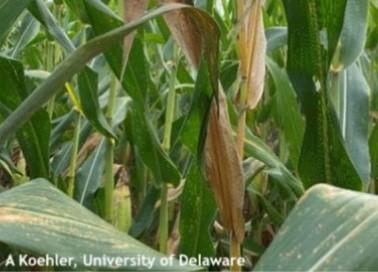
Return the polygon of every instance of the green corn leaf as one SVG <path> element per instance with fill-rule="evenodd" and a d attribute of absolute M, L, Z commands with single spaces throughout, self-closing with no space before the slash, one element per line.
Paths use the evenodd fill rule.
<path fill-rule="evenodd" d="M 369 145 L 371 160 L 371 176 L 373 179 L 374 180 L 378 180 L 378 126 L 376 125 L 375 125 L 372 133 L 371 134 L 369 141 Z"/>
<path fill-rule="evenodd" d="M 378 269 L 378 259 L 372 254 L 366 252 L 374 252 L 378 246 L 375 234 L 378 230 L 378 216 L 376 210 L 378 198 L 372 195 L 345 190 L 326 185 L 316 185 L 308 191 L 287 218 L 274 240 L 255 267 L 255 271 L 374 271 Z M 311 229 L 311 235 L 308 234 Z"/>
<path fill-rule="evenodd" d="M 287 44 L 287 36 L 288 34 L 287 27 L 271 27 L 266 29 L 265 33 L 267 40 L 267 52 L 269 53 L 275 50 L 276 49 L 280 48 Z"/>
<path fill-rule="evenodd" d="M 344 187 L 358 190 L 362 188 L 362 180 L 355 168 L 346 149 L 335 111 L 329 100 L 328 73 L 333 55 L 341 32 L 345 13 L 346 1 L 315 0 L 305 1 L 288 1 L 284 1 L 286 14 L 288 19 L 288 73 L 300 100 L 306 120 L 306 127 L 298 169 L 302 180 L 307 187 L 320 182 L 325 182 Z"/>
<path fill-rule="evenodd" d="M 88 158 L 81 166 L 78 170 L 76 176 L 76 186 L 75 197 L 79 203 L 83 204 L 87 199 L 89 195 L 93 195 L 98 189 L 101 185 L 102 178 L 104 167 L 105 141 L 102 139 L 97 147 Z"/>
<path fill-rule="evenodd" d="M 85 116 L 89 121 L 99 132 L 108 137 L 116 138 L 105 118 L 104 115 L 99 106 L 97 87 L 97 73 L 87 66 L 78 74 L 78 90 L 80 101 L 81 110 Z M 37 0 L 28 8 L 40 22 L 45 26 L 47 31 L 55 38 L 68 54 L 73 52 L 75 49 L 74 45 L 67 35 L 59 25 L 54 17 L 46 5 L 42 0 Z"/>
<path fill-rule="evenodd" d="M 129 234 L 134 237 L 139 237 L 152 223 L 156 204 L 161 194 L 159 189 L 155 187 L 151 187 L 149 191 L 146 194 L 141 205 L 140 211 L 138 213 L 135 217 L 129 231 Z"/>
<path fill-rule="evenodd" d="M 298 106 L 295 92 L 285 71 L 280 68 L 274 61 L 269 58 L 267 60 L 267 67 L 273 79 L 276 89 L 274 101 L 275 109 L 275 117 L 278 125 L 282 130 L 285 136 L 285 140 L 288 144 L 290 153 L 290 157 L 294 166 L 297 166 L 300 154 L 300 149 L 302 142 L 304 131 L 304 121 L 300 113 Z"/>
<path fill-rule="evenodd" d="M 21 25 L 21 31 L 16 44 L 12 49 L 11 54 L 10 54 L 12 58 L 17 58 L 25 47 L 36 37 L 40 29 L 40 26 L 38 22 L 29 14 L 27 14 L 23 19 Z"/>
<path fill-rule="evenodd" d="M 99 104 L 98 93 L 98 76 L 96 72 L 92 69 L 86 66 L 78 75 L 78 83 L 80 102 L 81 107 L 83 112 L 85 116 L 92 125 L 100 132 L 104 135 L 108 137 L 116 138 L 115 134 L 113 133 L 111 128 L 106 120 L 104 115 L 101 109 Z"/>
<path fill-rule="evenodd" d="M 143 159 L 145 164 L 149 167 L 154 174 L 157 183 L 168 182 L 177 186 L 181 178 L 177 168 L 159 145 L 157 137 L 151 133 L 146 133 L 146 131 L 152 131 L 152 125 L 146 120 L 146 116 L 139 110 L 134 110 L 131 112 L 132 126 L 133 130 L 132 132 L 134 140 L 138 148 L 138 152 Z"/>
<path fill-rule="evenodd" d="M 90 41 L 76 50 L 61 63 L 56 69 L 28 98 L 24 100 L 22 104 L 4 121 L 0 127 L 0 142 L 3 142 L 11 133 L 16 131 L 21 126 L 37 111 L 54 95 L 59 91 L 59 87 L 63 86 L 65 82 L 69 81 L 72 77 L 74 75 L 82 70 L 87 62 L 94 57 L 109 48 L 117 42 L 121 41 L 123 37 L 137 28 L 144 23 L 156 17 L 173 10 L 182 8 L 193 9 L 193 8 L 178 4 L 169 4 L 150 12 L 141 18 L 119 28 L 108 32 Z M 205 16 L 201 13 L 192 13 L 193 16 Z"/>
<path fill-rule="evenodd" d="M 284 186 L 288 187 L 293 197 L 296 198 L 302 195 L 304 191 L 303 185 L 301 181 L 295 177 L 285 165 L 265 143 L 259 138 L 248 131 L 246 135 L 245 144 L 245 150 L 246 156 L 255 158 L 263 163 L 269 167 L 270 174 L 274 176 L 283 183 Z"/>
<path fill-rule="evenodd" d="M 192 100 L 191 108 L 183 124 L 179 134 L 181 141 L 190 151 L 192 158 L 190 162 L 183 193 L 181 200 L 182 208 L 180 218 L 180 232 L 181 236 L 180 251 L 184 254 L 190 256 L 198 256 L 199 253 L 205 256 L 214 256 L 214 248 L 211 241 L 210 230 L 215 216 L 216 208 L 214 197 L 207 183 L 201 168 L 201 150 L 200 148 L 203 137 L 200 127 L 207 123 L 206 120 L 207 110 L 210 105 L 209 93 L 211 95 L 211 84 L 207 70 L 207 62 L 202 61 L 198 73 Z"/>
<path fill-rule="evenodd" d="M 199 253 L 203 256 L 213 256 L 215 253 L 210 234 L 211 227 L 215 218 L 216 207 L 213 195 L 204 178 L 198 161 L 195 159 L 191 162 L 191 166 L 186 178 L 186 182 L 181 200 L 180 233 L 181 234 L 180 249 L 181 253 L 191 257 L 196 257 Z"/>
<path fill-rule="evenodd" d="M 31 0 L 2 0 L 0 4 L 0 15 L 2 19 L 1 25 L 0 28 L 0 41 L 2 41 L 5 36 L 9 31 L 12 25 L 25 8 L 31 3 Z"/>
<path fill-rule="evenodd" d="M 48 114 L 44 110 L 40 110 L 26 123 L 25 123 L 17 133 L 17 137 L 24 155 L 32 178 L 39 177 L 49 178 L 49 148 L 50 126 L 50 122 Z M 1 114 L 4 117 L 8 116 L 29 94 L 27 90 L 24 76 L 23 65 L 15 60 L 3 57 L 0 57 L 0 81 L 2 85 L 2 89 L 0 93 Z"/>
<path fill-rule="evenodd" d="M 368 12 L 369 0 L 349 0 L 346 7 L 345 16 L 343 27 L 340 38 L 338 51 L 340 52 L 335 55 L 335 61 L 337 65 L 341 65 L 341 67 L 347 67 L 354 63 L 363 51 L 364 47 L 367 37 L 368 16 Z M 336 67 L 336 69 L 340 69 L 340 67 Z"/>
<path fill-rule="evenodd" d="M 355 62 L 344 71 L 342 71 L 339 78 L 340 84 L 340 89 L 338 90 L 340 94 L 340 104 L 339 116 L 343 138 L 345 139 L 346 147 L 352 161 L 362 180 L 367 183 L 370 177 L 370 163 L 368 141 L 369 115 L 369 87 L 361 70 Z"/>
<path fill-rule="evenodd" d="M 77 266 L 73 265 L 71 268 L 87 268 L 84 264 L 84 254 L 101 257 L 105 252 L 107 257 L 116 258 L 121 256 L 136 257 L 141 255 L 156 259 L 150 270 L 171 270 L 175 271 L 194 270 L 195 268 L 182 267 L 175 261 L 172 266 L 162 266 L 160 260 L 164 256 L 130 237 L 120 232 L 97 216 L 93 214 L 55 188 L 45 180 L 38 179 L 16 188 L 0 194 L 0 241 L 11 246 L 22 249 L 30 253 L 41 255 L 48 254 L 52 255 L 56 254 L 61 257 L 72 257 Z M 115 268 L 122 271 L 129 270 L 147 269 L 141 265 L 124 264 Z M 111 264 L 106 264 L 102 267 L 97 268 L 101 270 L 114 269 Z M 97 269 L 94 266 L 89 269 Z"/>
<path fill-rule="evenodd" d="M 71 53 L 75 50 L 75 47 L 69 38 L 66 33 L 58 24 L 56 20 L 43 0 L 34 0 L 29 7 L 29 10 L 33 15 L 46 29 L 49 34 L 57 40 L 59 44 L 63 47 L 66 52 Z"/>
<path fill-rule="evenodd" d="M 85 10 L 85 7 L 83 1 L 71 0 L 64 0 L 71 12 L 77 17 L 85 23 L 89 23 L 90 22 Z"/>

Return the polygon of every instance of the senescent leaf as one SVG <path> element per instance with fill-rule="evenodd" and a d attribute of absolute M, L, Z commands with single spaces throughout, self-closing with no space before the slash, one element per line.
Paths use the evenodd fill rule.
<path fill-rule="evenodd" d="M 191 17 L 183 11 L 176 11 L 166 15 L 164 17 L 167 23 L 176 42 L 180 45 L 184 52 L 188 60 L 193 67 L 199 67 L 200 63 L 201 53 L 201 43 L 202 37 L 195 23 Z M 159 0 L 160 4 L 175 3 L 181 3 L 190 5 L 194 5 L 192 0 Z"/>
<path fill-rule="evenodd" d="M 240 62 L 240 71 L 244 86 L 242 86 L 238 97 L 240 105 L 243 108 L 247 107 L 251 109 L 256 107 L 262 96 L 264 87 L 265 73 L 265 57 L 267 45 L 264 29 L 262 11 L 263 0 L 257 0 L 252 2 L 251 6 L 247 5 L 248 1 L 242 0 L 237 2 L 237 10 L 240 27 L 240 32 L 238 38 L 237 44 Z"/>
<path fill-rule="evenodd" d="M 165 19 L 171 31 L 173 37 L 182 49 L 188 61 L 195 69 L 199 69 L 202 53 L 204 58 L 206 58 L 208 65 L 212 87 L 215 93 L 218 91 L 218 65 L 220 32 L 217 25 L 214 20 L 208 20 L 205 16 L 201 16 L 196 19 L 188 12 L 185 10 L 178 10 L 178 11 L 171 13 L 165 15 Z M 166 4 L 173 3 L 181 3 L 193 6 L 193 0 L 160 0 L 160 3 Z M 197 8 L 195 12 L 199 11 Z"/>
<path fill-rule="evenodd" d="M 212 189 L 220 211 L 224 226 L 234 235 L 239 242 L 242 242 L 244 238 L 244 221 L 243 214 L 244 192 L 244 186 L 243 171 L 241 165 L 241 161 L 233 138 L 229 120 L 225 95 L 220 90 L 219 95 L 219 105 L 213 100 L 210 108 L 208 124 L 206 134 L 204 150 L 204 160 L 207 177 Z"/>

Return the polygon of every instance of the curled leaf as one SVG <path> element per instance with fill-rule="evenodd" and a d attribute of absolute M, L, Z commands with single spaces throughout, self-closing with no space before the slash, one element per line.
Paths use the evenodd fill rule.
<path fill-rule="evenodd" d="M 232 135 L 232 131 L 228 115 L 226 99 L 224 93 L 220 89 L 219 96 L 219 103 L 217 104 L 215 99 L 213 99 L 210 110 L 204 150 L 205 168 L 207 177 L 215 196 L 225 228 L 232 232 L 235 236 L 239 243 L 243 241 L 244 237 L 244 220 L 243 216 L 244 186 L 243 175 L 240 158 L 237 151 Z"/>
<path fill-rule="evenodd" d="M 187 14 L 185 10 L 179 10 L 165 15 L 164 18 L 173 36 L 176 41 L 180 46 L 191 65 L 198 68 L 200 63 L 201 54 L 202 36 L 197 27 L 192 17 Z M 159 2 L 162 4 L 175 3 L 187 4 L 193 6 L 193 0 L 160 0 Z"/>
<path fill-rule="evenodd" d="M 262 8 L 263 0 L 256 0 L 248 7 L 245 0 L 241 0 L 237 2 L 237 11 L 240 24 L 240 30 L 237 44 L 240 61 L 240 73 L 245 85 L 241 89 L 238 98 L 239 105 L 243 108 L 247 107 L 247 108 L 251 109 L 255 108 L 262 97 L 264 88 L 265 66 L 265 57 L 267 45 L 264 30 Z"/>

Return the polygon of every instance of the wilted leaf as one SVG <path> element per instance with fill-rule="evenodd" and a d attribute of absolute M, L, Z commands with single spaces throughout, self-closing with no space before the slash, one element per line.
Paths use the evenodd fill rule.
<path fill-rule="evenodd" d="M 180 46 L 189 62 L 195 69 L 199 69 L 202 54 L 207 61 L 210 74 L 211 84 L 214 92 L 218 93 L 218 70 L 219 48 L 220 32 L 216 23 L 211 20 L 207 20 L 202 16 L 198 16 L 198 18 L 193 17 L 187 10 L 183 9 L 165 15 L 164 17 L 171 31 L 173 37 Z M 181 3 L 193 6 L 193 0 L 160 0 L 160 3 L 166 4 L 171 3 Z"/>
<path fill-rule="evenodd" d="M 202 36 L 192 18 L 184 11 L 176 11 L 171 13 L 164 16 L 164 17 L 173 36 L 176 41 L 181 47 L 188 60 L 192 66 L 198 68 L 200 63 L 201 53 Z M 193 0 L 159 0 L 160 4 L 177 3 L 187 4 L 193 6 Z"/>
<path fill-rule="evenodd" d="M 241 161 L 236 149 L 236 145 L 232 136 L 232 131 L 229 120 L 225 95 L 220 90 L 219 95 L 219 105 L 214 99 L 211 104 L 210 110 L 204 150 L 204 155 L 206 174 L 209 182 L 211 186 L 220 211 L 224 226 L 234 235 L 239 242 L 242 242 L 244 238 L 244 220 L 243 216 L 244 186 L 243 171 L 241 165 Z"/>
<path fill-rule="evenodd" d="M 243 82 L 238 97 L 240 107 L 243 108 L 247 107 L 251 109 L 256 107 L 262 96 L 264 87 L 265 71 L 265 57 L 267 44 L 265 36 L 263 21 L 262 8 L 263 0 L 254 0 L 251 6 L 246 5 L 247 0 L 241 0 L 237 2 L 237 12 L 240 26 L 240 32 L 238 38 L 237 44 L 240 63 L 240 72 Z"/>

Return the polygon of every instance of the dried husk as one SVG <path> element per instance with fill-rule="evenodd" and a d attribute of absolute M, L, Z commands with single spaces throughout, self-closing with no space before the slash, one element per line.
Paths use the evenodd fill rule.
<path fill-rule="evenodd" d="M 237 3 L 237 10 L 239 21 L 240 32 L 239 32 L 237 44 L 240 63 L 240 73 L 245 85 L 241 89 L 238 95 L 238 102 L 240 107 L 245 108 L 254 109 L 262 98 L 264 88 L 265 68 L 265 59 L 267 43 L 264 30 L 262 8 L 263 0 L 254 0 L 250 7 L 246 3 L 252 1 L 240 0 Z M 245 95 L 242 94 L 244 87 L 245 89 Z"/>
<path fill-rule="evenodd" d="M 243 214 L 244 192 L 244 184 L 243 173 L 241 163 L 232 134 L 232 129 L 229 121 L 226 98 L 222 90 L 219 91 L 219 103 L 213 100 L 210 108 L 208 124 L 204 150 L 204 161 L 207 178 L 215 195 L 215 197 L 220 213 L 224 227 L 233 233 L 240 244 L 244 238 L 244 221 Z"/>

